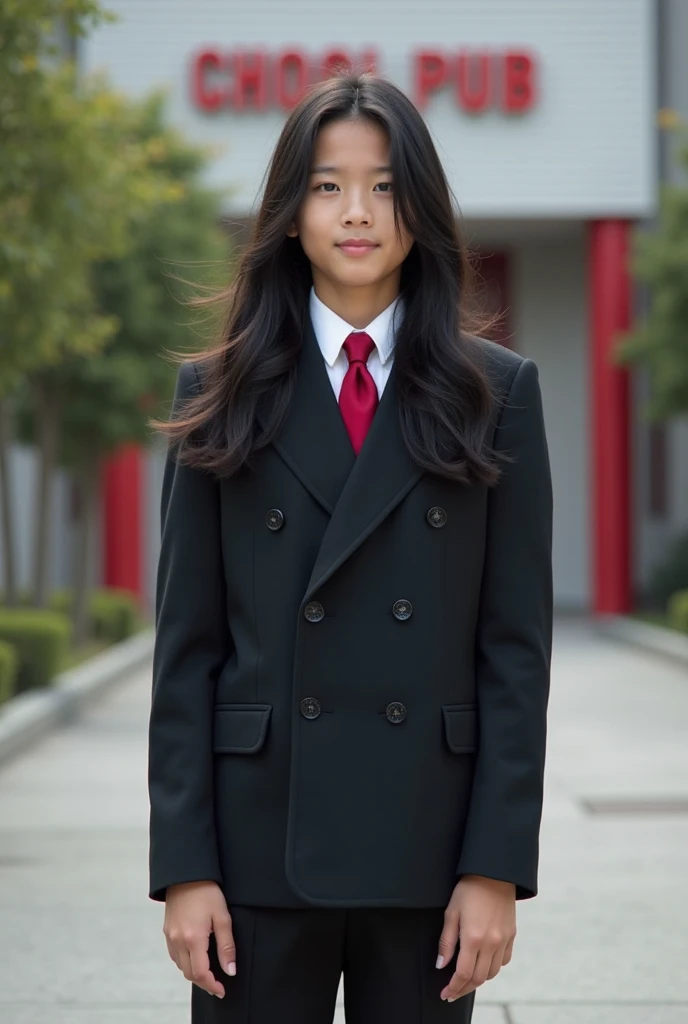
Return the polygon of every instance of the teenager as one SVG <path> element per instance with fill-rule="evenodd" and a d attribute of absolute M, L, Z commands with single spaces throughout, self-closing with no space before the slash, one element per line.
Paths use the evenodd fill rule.
<path fill-rule="evenodd" d="M 468 1024 L 477 989 L 510 962 L 516 930 L 516 902 L 536 896 L 552 632 L 552 490 L 537 368 L 534 362 L 478 336 L 480 325 L 467 309 L 467 260 L 445 174 L 423 119 L 401 90 L 378 76 L 348 74 L 316 85 L 287 119 L 275 148 L 252 237 L 228 292 L 220 342 L 181 363 L 171 421 L 155 425 L 170 439 L 163 488 L 149 756 L 151 899 L 165 901 L 164 932 L 169 953 L 191 985 L 193 1024 L 330 1024 L 342 973 L 347 1024 Z"/>

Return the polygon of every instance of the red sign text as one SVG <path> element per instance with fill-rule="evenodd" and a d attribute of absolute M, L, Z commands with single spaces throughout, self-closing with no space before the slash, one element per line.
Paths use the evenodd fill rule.
<path fill-rule="evenodd" d="M 274 55 L 262 50 L 243 50 L 225 51 L 207 47 L 192 58 L 190 83 L 192 103 L 202 111 L 263 111 L 275 108 L 289 111 L 299 103 L 310 86 L 344 68 L 377 72 L 379 66 L 378 54 L 372 48 L 355 55 L 342 48 L 329 50 L 315 59 L 299 49 L 290 49 Z M 460 50 L 456 53 L 425 49 L 412 53 L 412 100 L 419 110 L 425 110 L 433 96 L 444 93 L 451 96 L 458 109 L 471 114 L 484 113 L 492 109 L 508 114 L 522 113 L 533 107 L 536 99 L 536 63 L 533 56 L 523 51 Z"/>

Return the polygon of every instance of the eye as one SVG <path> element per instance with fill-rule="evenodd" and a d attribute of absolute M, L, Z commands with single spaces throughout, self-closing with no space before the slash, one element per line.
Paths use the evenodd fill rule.
<path fill-rule="evenodd" d="M 330 182 L 323 182 L 314 186 L 314 191 L 321 191 L 331 193 L 340 187 L 336 183 Z M 391 182 L 380 182 L 376 187 L 382 186 L 384 192 L 386 193 L 391 192 L 393 187 Z"/>

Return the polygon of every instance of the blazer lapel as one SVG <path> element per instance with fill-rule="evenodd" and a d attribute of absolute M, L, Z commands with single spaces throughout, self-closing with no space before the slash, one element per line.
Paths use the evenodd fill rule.
<path fill-rule="evenodd" d="M 305 599 L 326 581 L 406 495 L 424 473 L 411 460 L 403 441 L 399 420 L 395 360 L 374 417 L 358 457 L 354 453 L 309 316 L 307 316 L 297 372 L 297 378 L 288 416 L 273 445 L 290 469 L 331 517 L 322 539 L 309 582 Z"/>
<path fill-rule="evenodd" d="M 322 540 L 305 595 L 306 601 L 364 541 L 415 485 L 424 472 L 410 458 L 401 434 L 396 383 L 396 361 L 395 361 L 364 443 L 344 484 Z"/>
<path fill-rule="evenodd" d="M 296 383 L 289 411 L 282 429 L 273 442 L 275 448 L 301 482 L 328 513 L 332 514 L 346 480 L 356 460 L 311 322 L 310 316 L 307 316 L 302 344 L 298 362 Z M 259 410 L 258 419 L 264 427 L 264 422 Z"/>

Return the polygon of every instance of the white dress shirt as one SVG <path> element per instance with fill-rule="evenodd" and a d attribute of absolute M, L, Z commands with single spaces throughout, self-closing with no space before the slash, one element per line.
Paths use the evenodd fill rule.
<path fill-rule="evenodd" d="M 363 330 L 372 338 L 375 344 L 367 363 L 367 367 L 376 385 L 380 397 L 392 368 L 395 339 L 403 309 L 399 296 L 366 327 L 362 329 L 353 327 L 340 317 L 319 299 L 312 286 L 309 301 L 310 313 L 314 331 L 325 361 L 327 371 L 338 402 L 343 379 L 349 367 L 349 361 L 342 344 L 351 332 Z M 393 314 L 399 304 L 399 314 L 395 319 Z"/>

